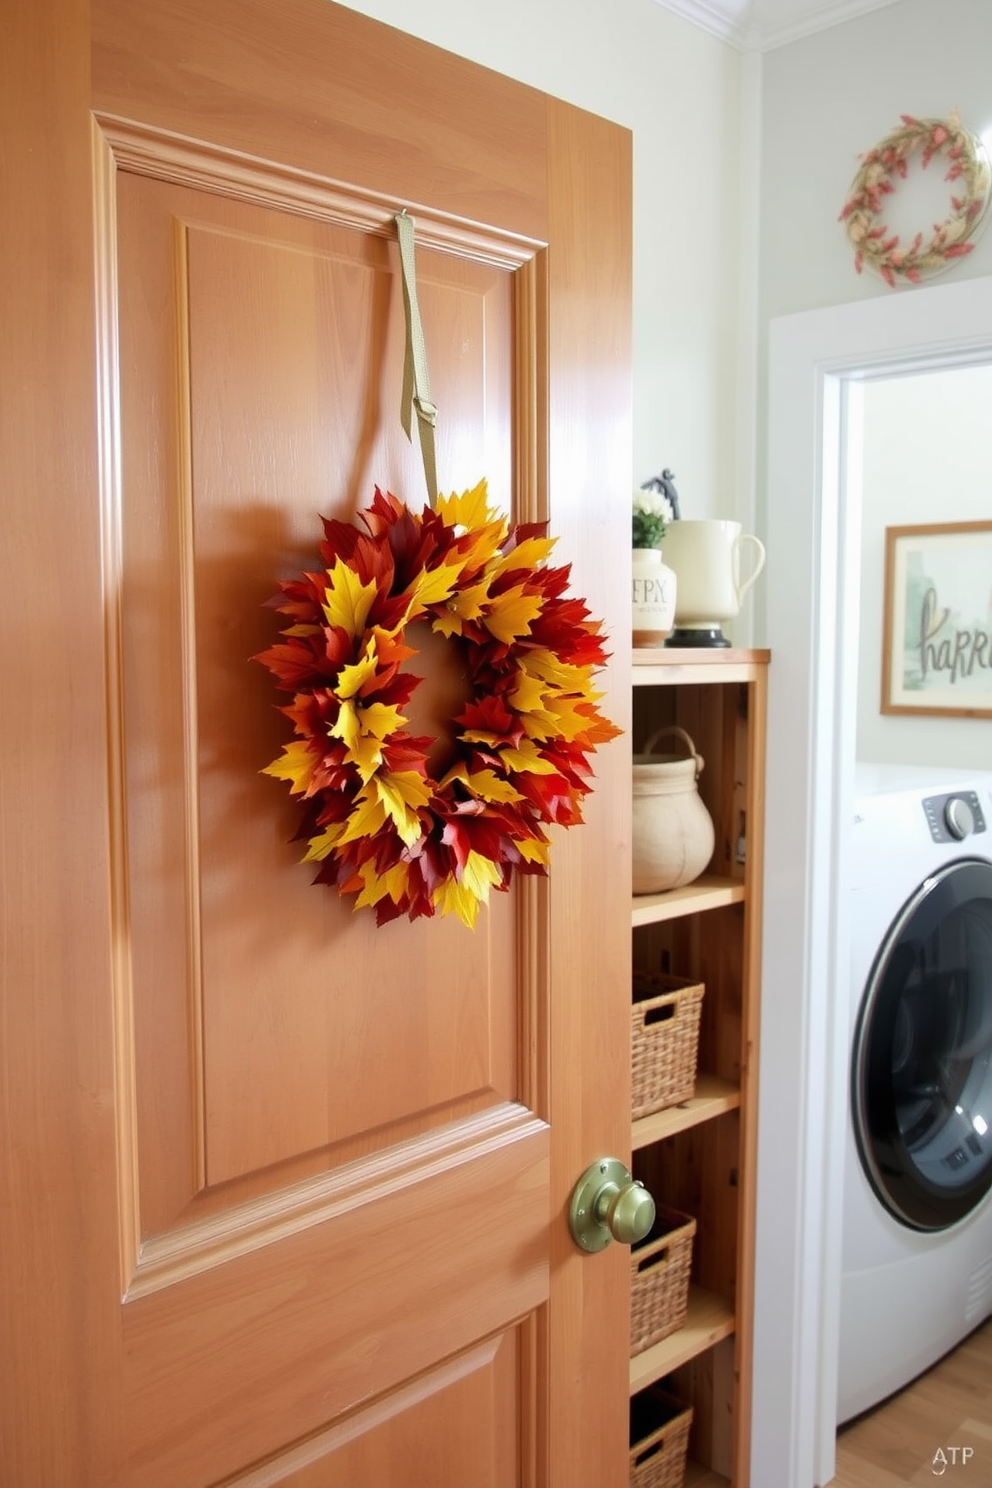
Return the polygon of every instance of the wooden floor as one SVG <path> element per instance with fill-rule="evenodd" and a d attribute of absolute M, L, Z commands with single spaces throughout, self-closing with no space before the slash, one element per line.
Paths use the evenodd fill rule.
<path fill-rule="evenodd" d="M 839 1431 L 837 1442 L 837 1472 L 829 1488 L 917 1488 L 941 1478 L 947 1488 L 989 1488 L 992 1483 L 992 1319 L 923 1376 L 894 1397 Z"/>

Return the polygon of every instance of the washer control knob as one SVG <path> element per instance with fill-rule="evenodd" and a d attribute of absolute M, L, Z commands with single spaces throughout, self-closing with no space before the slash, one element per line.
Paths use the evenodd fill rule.
<path fill-rule="evenodd" d="M 962 840 L 968 836 L 974 831 L 976 823 L 974 813 L 967 800 L 959 796 L 952 796 L 946 802 L 944 808 L 944 817 L 946 826 L 951 836 L 957 840 Z"/>

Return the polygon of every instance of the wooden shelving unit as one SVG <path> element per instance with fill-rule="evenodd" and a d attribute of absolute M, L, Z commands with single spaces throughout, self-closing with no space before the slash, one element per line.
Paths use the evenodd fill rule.
<path fill-rule="evenodd" d="M 681 1330 L 632 1358 L 630 1369 L 630 1393 L 633 1394 L 685 1365 L 735 1331 L 735 1316 L 730 1306 L 719 1297 L 693 1285 L 690 1289 L 687 1319 Z"/>
<path fill-rule="evenodd" d="M 634 650 L 634 751 L 654 730 L 672 722 L 687 730 L 706 763 L 698 787 L 715 824 L 716 847 L 707 872 L 686 888 L 632 898 L 631 917 L 634 967 L 704 982 L 696 1088 L 690 1101 L 632 1122 L 633 1169 L 661 1203 L 693 1215 L 697 1221 L 687 1319 L 682 1329 L 630 1359 L 631 1395 L 660 1380 L 695 1407 L 684 1488 L 748 1488 L 752 1341 L 757 1038 L 760 942 L 767 652 L 727 648 L 709 651 Z"/>

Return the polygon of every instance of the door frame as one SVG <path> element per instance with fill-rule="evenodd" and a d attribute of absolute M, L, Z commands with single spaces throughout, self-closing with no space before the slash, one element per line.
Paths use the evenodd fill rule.
<path fill-rule="evenodd" d="M 767 817 L 757 1205 L 752 1480 L 769 1488 L 811 1488 L 829 1483 L 835 1471 L 836 1389 L 844 1146 L 849 1046 L 846 999 L 832 990 L 846 985 L 849 933 L 845 903 L 847 828 L 853 795 L 860 588 L 860 468 L 852 453 L 859 443 L 862 386 L 866 379 L 992 359 L 992 276 L 781 317 L 770 324 L 768 404 L 767 637 L 774 659 L 769 685 L 768 780 L 775 782 Z"/>

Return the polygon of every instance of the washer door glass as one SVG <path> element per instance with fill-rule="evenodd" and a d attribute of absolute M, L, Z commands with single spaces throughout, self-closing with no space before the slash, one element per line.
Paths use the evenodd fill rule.
<path fill-rule="evenodd" d="M 863 1166 L 882 1203 L 904 1224 L 920 1230 L 940 1230 L 964 1218 L 992 1188 L 992 863 L 964 860 L 946 866 L 922 884 L 898 915 L 878 953 L 862 1001 L 852 1059 L 854 1125 Z"/>

